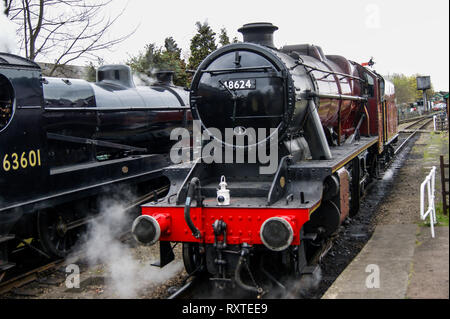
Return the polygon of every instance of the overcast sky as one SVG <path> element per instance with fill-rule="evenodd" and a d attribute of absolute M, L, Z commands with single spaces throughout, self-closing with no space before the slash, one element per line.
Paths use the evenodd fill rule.
<path fill-rule="evenodd" d="M 142 0 L 122 0 L 114 0 L 109 8 L 111 15 L 118 14 L 126 5 L 126 10 L 109 35 L 114 36 L 124 35 L 137 27 L 136 32 L 125 41 L 117 46 L 113 52 L 104 52 L 105 63 L 122 63 L 144 50 L 145 43 L 153 43 L 162 46 L 166 37 L 172 36 L 183 50 L 183 56 L 188 57 L 190 39 L 196 33 L 195 21 L 208 21 L 216 33 L 225 26 L 231 39 L 236 36 L 242 41 L 242 35 L 236 30 L 247 22 L 270 22 L 279 27 L 273 36 L 276 47 L 288 44 L 310 43 L 321 46 L 325 54 L 337 54 L 360 63 L 368 61 L 373 55 L 375 63 L 374 69 L 380 73 L 386 75 L 394 73 L 430 75 L 435 90 L 449 90 L 449 0 L 276 0 L 164 0 L 160 1 Z M 83 61 L 79 61 L 75 64 L 83 65 Z"/>
<path fill-rule="evenodd" d="M 287 44 L 309 43 L 321 46 L 325 54 L 337 54 L 358 62 L 368 61 L 372 55 L 376 63 L 374 69 L 383 74 L 402 73 L 408 75 L 419 73 L 423 75 L 430 75 L 435 90 L 449 90 L 449 0 L 313 0 L 288 0 L 259 0 L 255 1 L 233 0 L 160 1 L 130 0 L 121 20 L 114 31 L 123 34 L 137 26 L 138 30 L 128 39 L 107 56 L 107 62 L 122 62 L 142 51 L 145 44 L 154 42 L 158 45 L 163 45 L 164 38 L 172 35 L 186 55 L 189 49 L 189 43 L 196 30 L 195 21 L 208 21 L 216 33 L 224 26 L 227 30 L 230 38 L 237 36 L 242 41 L 242 35 L 236 31 L 245 23 L 265 21 L 273 23 L 279 27 L 274 36 L 274 42 L 277 47 Z M 115 0 L 111 10 L 117 13 L 127 3 L 122 0 Z"/>

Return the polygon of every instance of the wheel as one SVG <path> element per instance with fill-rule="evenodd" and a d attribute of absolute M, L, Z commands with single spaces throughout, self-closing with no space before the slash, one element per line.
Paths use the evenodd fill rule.
<path fill-rule="evenodd" d="M 327 238 L 329 237 L 337 231 L 340 224 L 340 211 L 336 204 L 333 201 L 325 200 L 316 211 L 311 214 L 310 219 L 305 226 L 305 231 L 308 233 L 320 233 L 320 237 Z"/>
<path fill-rule="evenodd" d="M 183 260 L 186 271 L 189 275 L 201 273 L 205 273 L 204 261 L 203 254 L 201 254 L 200 248 L 199 244 L 195 243 L 183 243 L 182 252 Z"/>
<path fill-rule="evenodd" d="M 74 212 L 68 211 L 60 211 L 56 209 L 49 209 L 38 212 L 37 220 L 38 236 L 42 247 L 47 253 L 53 257 L 57 257 L 62 258 L 67 256 L 74 248 L 80 238 L 84 223 L 76 223 L 79 219 Z"/>

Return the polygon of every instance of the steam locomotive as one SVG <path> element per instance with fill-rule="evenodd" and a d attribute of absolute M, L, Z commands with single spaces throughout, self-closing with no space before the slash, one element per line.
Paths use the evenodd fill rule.
<path fill-rule="evenodd" d="M 188 274 L 205 274 L 220 287 L 239 287 L 249 292 L 261 295 L 287 277 L 300 277 L 317 271 L 319 261 L 330 239 L 347 216 L 354 216 L 359 211 L 360 197 L 369 182 L 377 178 L 383 165 L 393 156 L 393 145 L 398 139 L 394 85 L 371 69 L 337 55 L 325 55 L 320 47 L 306 44 L 288 45 L 278 49 L 273 45 L 273 34 L 278 28 L 270 23 L 250 23 L 237 30 L 243 34 L 244 42 L 223 46 L 209 55 L 199 66 L 194 76 L 190 91 L 190 106 L 194 120 L 200 123 L 202 135 L 210 138 L 207 142 L 216 144 L 194 160 L 167 167 L 163 173 L 171 180 L 171 187 L 166 198 L 142 206 L 142 215 L 134 220 L 132 232 L 138 242 L 148 245 L 160 242 L 161 267 L 173 260 L 170 242 L 183 242 L 183 261 Z M 268 147 L 276 159 L 275 169 L 271 171 L 261 159 L 253 162 L 251 154 L 261 147 Z M 226 158 L 226 152 L 234 152 L 224 163 L 210 159 Z M 227 130 L 234 134 L 232 139 L 226 139 Z M 238 152 L 244 155 L 244 162 L 237 157 Z M 262 137 L 253 132 L 267 131 Z"/>
<path fill-rule="evenodd" d="M 48 256 L 65 256 L 73 246 L 88 218 L 87 213 L 95 209 L 97 195 L 116 189 L 131 189 L 137 193 L 163 188 L 168 182 L 162 175 L 162 169 L 170 163 L 168 153 L 171 146 L 170 133 L 173 128 L 187 126 L 192 119 L 188 104 L 188 92 L 172 83 L 172 72 L 161 72 L 157 74 L 157 82 L 150 86 L 136 87 L 129 67 L 124 65 L 109 65 L 100 67 L 97 72 L 97 81 L 93 83 L 77 79 L 43 77 L 39 65 L 22 57 L 0 52 L 0 274 L 15 265 L 7 257 L 16 246 L 27 245 Z M 29 238 L 36 239 L 30 244 Z"/>

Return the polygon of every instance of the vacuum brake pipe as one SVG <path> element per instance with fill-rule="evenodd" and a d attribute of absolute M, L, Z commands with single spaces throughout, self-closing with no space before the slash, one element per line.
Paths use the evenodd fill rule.
<path fill-rule="evenodd" d="M 200 181 L 197 177 L 193 177 L 190 182 L 188 188 L 187 194 L 184 211 L 184 216 L 185 220 L 193 235 L 197 239 L 201 237 L 200 231 L 196 228 L 190 216 L 190 208 L 192 200 L 192 198 L 194 195 L 195 191 L 199 189 L 200 187 Z M 197 198 L 197 200 L 202 200 L 199 198 Z"/>

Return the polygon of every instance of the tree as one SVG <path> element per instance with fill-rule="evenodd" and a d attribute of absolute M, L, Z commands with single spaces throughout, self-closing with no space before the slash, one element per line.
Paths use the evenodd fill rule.
<path fill-rule="evenodd" d="M 104 65 L 104 59 L 100 58 L 99 58 L 96 65 L 91 61 L 90 60 L 89 65 L 88 64 L 86 74 L 84 79 L 90 82 L 94 82 L 98 79 L 96 78 L 97 74 L 97 70 L 100 66 Z"/>
<path fill-rule="evenodd" d="M 402 74 L 394 74 L 388 77 L 393 83 L 395 87 L 395 92 L 398 104 L 411 103 L 416 101 L 422 99 L 422 91 L 417 91 L 417 86 L 416 77 L 419 76 L 418 74 L 409 76 Z M 432 88 L 431 90 L 427 90 L 427 96 L 429 97 L 433 96 L 434 92 Z"/>
<path fill-rule="evenodd" d="M 413 82 L 411 81 L 412 77 L 408 77 L 402 74 L 394 74 L 388 78 L 394 83 L 395 89 L 395 94 L 397 99 L 397 103 L 400 104 L 407 103 L 411 103 L 415 101 L 415 96 L 416 92 L 415 91 Z"/>
<path fill-rule="evenodd" d="M 165 39 L 165 43 L 164 46 L 166 50 L 166 51 L 171 53 L 175 56 L 179 58 L 181 57 L 181 50 L 178 46 L 173 37 L 169 37 Z"/>
<path fill-rule="evenodd" d="M 219 38 L 219 42 L 221 45 L 222 46 L 229 44 L 230 44 L 230 40 L 227 34 L 226 28 L 222 28 L 220 31 Z"/>
<path fill-rule="evenodd" d="M 5 4 L 5 13 L 11 21 L 17 24 L 20 50 L 25 52 L 27 58 L 34 61 L 39 56 L 54 57 L 54 66 L 50 72 L 51 76 L 57 68 L 83 57 L 93 59 L 100 58 L 99 51 L 109 49 L 128 38 L 134 31 L 124 36 L 116 36 L 111 39 L 107 38 L 108 31 L 123 13 L 125 9 L 115 17 L 109 17 L 104 13 L 112 0 L 104 0 L 100 1 L 88 0 L 3 0 Z"/>
<path fill-rule="evenodd" d="M 202 25 L 200 22 L 196 22 L 197 32 L 191 40 L 190 46 L 190 50 L 191 54 L 189 60 L 188 68 L 194 70 L 198 67 L 201 62 L 212 52 L 217 49 L 217 45 L 215 43 L 215 35 L 216 35 L 206 21 Z"/>
<path fill-rule="evenodd" d="M 153 43 L 145 45 L 145 52 L 131 58 L 127 63 L 133 70 L 148 75 L 152 75 L 157 71 L 161 70 L 168 71 L 174 71 L 174 85 L 185 86 L 188 84 L 188 78 L 186 72 L 186 65 L 184 61 L 181 57 L 181 50 L 178 46 L 173 38 L 170 37 L 165 39 L 164 47 L 159 47 Z"/>

